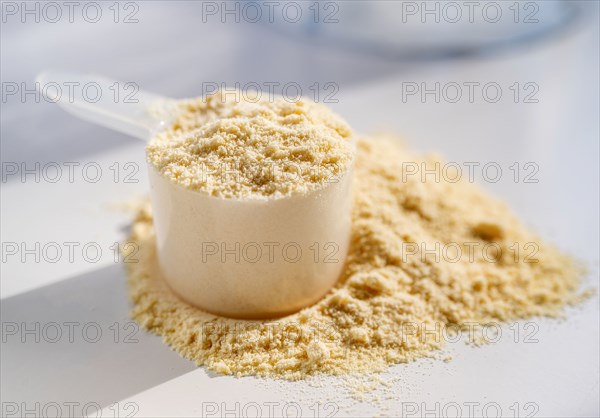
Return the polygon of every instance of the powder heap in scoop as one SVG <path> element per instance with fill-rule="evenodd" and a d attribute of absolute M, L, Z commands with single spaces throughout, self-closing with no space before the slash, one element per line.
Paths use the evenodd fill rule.
<path fill-rule="evenodd" d="M 219 373 L 300 379 L 317 374 L 337 374 L 381 371 L 391 364 L 405 362 L 431 355 L 444 346 L 449 332 L 497 322 L 537 316 L 559 316 L 566 305 L 579 300 L 580 269 L 571 259 L 527 229 L 505 205 L 465 180 L 456 182 L 422 182 L 419 176 L 404 176 L 402 162 L 408 161 L 435 165 L 436 159 L 411 153 L 396 142 L 382 138 L 363 138 L 358 141 L 353 190 L 352 239 L 345 270 L 336 287 L 316 304 L 288 317 L 269 321 L 243 321 L 214 316 L 184 303 L 173 294 L 159 273 L 150 205 L 140 210 L 134 223 L 131 237 L 139 262 L 127 264 L 130 296 L 133 303 L 132 317 L 148 330 L 163 336 L 164 341 L 183 356 Z M 274 107 L 268 117 L 281 122 L 287 112 Z M 332 138 L 339 123 L 335 120 L 325 130 Z M 448 251 L 435 254 L 437 248 L 452 249 L 450 256 Z M 199 132 L 214 132 L 216 124 Z M 344 137 L 346 130 L 338 130 L 338 136 Z"/>
<path fill-rule="evenodd" d="M 171 129 L 156 136 L 147 147 L 148 160 L 168 179 L 187 188 L 223 198 L 250 198 L 283 197 L 315 190 L 345 172 L 353 160 L 354 148 L 349 138 L 351 134 L 349 127 L 326 107 L 309 101 L 288 102 L 282 98 L 274 101 L 244 102 L 229 106 L 217 95 L 206 99 L 187 102 Z"/>

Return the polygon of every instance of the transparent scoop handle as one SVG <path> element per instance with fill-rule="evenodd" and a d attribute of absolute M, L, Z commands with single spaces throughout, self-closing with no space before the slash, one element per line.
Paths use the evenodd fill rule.
<path fill-rule="evenodd" d="M 36 86 L 47 99 L 57 103 L 67 111 L 82 119 L 147 141 L 153 134 L 161 130 L 170 123 L 171 113 L 168 108 L 173 105 L 174 101 L 159 95 L 139 90 L 137 83 L 128 83 L 116 81 L 103 76 L 92 74 L 80 74 L 73 72 L 46 70 L 36 76 Z"/>

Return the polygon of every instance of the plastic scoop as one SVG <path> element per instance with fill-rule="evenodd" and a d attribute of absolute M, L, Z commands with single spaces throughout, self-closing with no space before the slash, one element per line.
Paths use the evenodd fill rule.
<path fill-rule="evenodd" d="M 342 272 L 350 240 L 352 167 L 316 191 L 283 198 L 255 199 L 223 199 L 187 189 L 165 178 L 150 162 L 148 167 L 158 260 L 162 275 L 171 288 L 182 300 L 214 314 L 245 319 L 271 318 L 290 314 L 316 302 L 334 286 Z M 147 109 L 172 100 L 141 91 L 136 94 L 139 103 L 114 103 L 112 97 L 92 103 L 84 100 L 58 101 L 65 109 L 79 117 L 145 140 L 168 125 L 173 116 L 166 105 L 162 112 L 149 114 Z M 107 92 L 115 81 L 100 77 L 47 72 L 38 77 L 40 84 L 65 81 L 98 84 Z"/>
<path fill-rule="evenodd" d="M 172 117 L 170 113 L 168 104 L 173 102 L 162 96 L 137 89 L 137 85 L 133 83 L 124 83 L 101 76 L 92 74 L 82 74 L 48 70 L 36 75 L 36 85 L 39 91 L 50 101 L 56 102 L 67 111 L 82 119 L 146 141 L 150 139 L 152 135 L 168 126 Z M 152 113 L 148 112 L 149 108 L 155 109 Z M 70 94 L 69 89 L 75 92 Z"/>

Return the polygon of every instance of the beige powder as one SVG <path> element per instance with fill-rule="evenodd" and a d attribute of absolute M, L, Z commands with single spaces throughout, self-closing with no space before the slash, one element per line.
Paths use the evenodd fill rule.
<path fill-rule="evenodd" d="M 150 205 L 139 211 L 129 240 L 137 245 L 124 248 L 131 262 L 127 264 L 130 296 L 133 303 L 132 317 L 145 328 L 159 335 L 181 355 L 220 374 L 255 375 L 297 379 L 321 373 L 334 374 L 379 371 L 391 364 L 405 362 L 431 355 L 444 346 L 444 333 L 487 323 L 537 316 L 559 316 L 566 305 L 578 300 L 580 270 L 572 260 L 525 228 L 506 206 L 468 182 L 421 182 L 418 176 L 403 178 L 402 161 L 435 163 L 435 159 L 416 155 L 383 138 L 359 140 L 355 170 L 351 246 L 345 271 L 337 286 L 318 303 L 291 316 L 271 321 L 241 321 L 210 315 L 179 300 L 166 285 L 158 270 Z M 418 248 L 434 249 L 437 243 L 447 248 L 461 247 L 462 257 L 424 255 Z"/>
<path fill-rule="evenodd" d="M 277 198 L 306 193 L 320 188 L 346 172 L 353 159 L 353 145 L 349 139 L 351 134 L 349 127 L 326 107 L 309 101 L 286 102 L 283 98 L 272 102 L 263 101 L 256 103 L 243 102 L 227 106 L 219 96 L 210 96 L 210 100 L 200 99 L 182 104 L 180 114 L 172 128 L 154 137 L 147 147 L 148 159 L 164 177 L 187 188 L 214 196 L 225 198 L 258 198 L 273 197 Z"/>

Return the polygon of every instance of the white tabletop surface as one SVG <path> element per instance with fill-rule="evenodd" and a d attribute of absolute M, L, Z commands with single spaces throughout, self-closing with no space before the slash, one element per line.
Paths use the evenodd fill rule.
<path fill-rule="evenodd" d="M 297 402 L 305 416 L 393 415 L 398 416 L 455 415 L 457 406 L 462 415 L 545 416 L 599 416 L 599 313 L 597 296 L 571 310 L 564 321 L 537 319 L 513 324 L 518 340 L 507 325 L 499 343 L 476 349 L 462 343 L 450 344 L 451 362 L 426 360 L 392 367 L 386 377 L 400 379 L 391 386 L 392 398 L 375 403 L 372 396 L 361 402 L 352 398 L 331 378 L 318 389 L 307 384 L 217 376 L 177 356 L 156 337 L 134 328 L 130 321 L 123 268 L 115 258 L 114 243 L 124 238 L 132 215 L 117 208 L 120 203 L 145 195 L 147 188 L 143 142 L 75 119 L 53 104 L 11 97 L 2 101 L 1 121 L 3 177 L 6 167 L 60 164 L 64 173 L 58 182 L 13 175 L 1 182 L 1 238 L 3 246 L 0 289 L 2 300 L 1 398 L 4 416 L 16 406 L 20 416 L 27 409 L 60 406 L 65 415 L 71 402 L 76 416 L 103 407 L 102 416 L 134 412 L 136 416 L 212 416 L 255 415 L 258 407 L 263 416 L 293 414 Z M 521 217 L 545 237 L 586 262 L 590 270 L 585 284 L 598 287 L 599 229 L 599 37 L 597 12 L 554 36 L 497 54 L 415 63 L 402 63 L 352 52 L 305 45 L 258 25 L 196 24 L 187 1 L 166 10 L 159 2 L 139 2 L 139 22 L 133 25 L 72 23 L 22 23 L 14 19 L 2 24 L 1 81 L 33 86 L 35 74 L 47 67 L 92 71 L 139 84 L 142 88 L 173 97 L 200 95 L 200 82 L 299 81 L 305 86 L 332 81 L 340 86 L 332 107 L 363 133 L 382 129 L 399 133 L 412 148 L 437 151 L 453 162 L 495 162 L 503 168 L 503 177 L 494 184 L 477 175 L 476 181 L 508 202 Z M 503 88 L 503 99 L 491 104 L 476 95 L 474 103 L 421 101 L 417 96 L 402 100 L 402 90 L 410 83 L 495 82 Z M 46 324 L 58 323 L 64 333 L 70 323 L 75 322 L 72 342 L 63 335 L 56 344 L 24 332 L 25 323 L 54 333 Z M 33 249 L 37 243 L 50 251 L 58 245 L 64 252 L 57 262 L 33 255 L 10 255 L 5 251 L 13 244 Z M 514 182 L 509 166 L 516 162 L 537 164 L 537 183 Z M 537 103 L 514 102 L 510 85 L 531 82 L 538 86 Z M 102 169 L 102 176 L 94 184 L 80 170 L 86 163 Z M 82 328 L 103 331 L 96 343 L 83 337 Z M 76 164 L 71 182 L 65 164 Z M 535 326 L 534 342 L 522 341 Z M 71 260 L 65 243 L 75 243 Z M 94 248 L 103 252 L 95 261 Z"/>

